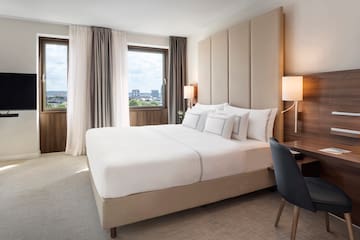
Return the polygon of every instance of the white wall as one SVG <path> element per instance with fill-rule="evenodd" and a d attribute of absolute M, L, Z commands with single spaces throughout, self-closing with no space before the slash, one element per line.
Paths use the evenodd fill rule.
<path fill-rule="evenodd" d="M 0 72 L 29 73 L 37 73 L 37 35 L 41 34 L 68 35 L 68 27 L 63 25 L 47 24 L 34 22 L 0 18 Z M 0 118 L 0 160 L 16 158 L 27 158 L 39 156 L 39 150 L 38 111 L 16 111 L 21 115 L 17 118 Z"/>
<path fill-rule="evenodd" d="M 260 14 L 279 6 L 284 6 L 285 18 L 285 74 L 289 75 L 294 74 L 305 74 L 319 72 L 354 69 L 360 68 L 360 27 L 358 26 L 360 22 L 360 15 L 358 11 L 360 8 L 360 1 L 356 0 L 341 1 L 337 0 L 276 0 L 272 1 L 266 1 L 264 6 L 259 4 L 252 9 L 248 9 L 245 15 L 242 13 L 232 16 L 204 29 L 197 34 L 189 37 L 188 44 L 188 76 L 189 82 L 197 82 L 197 42 L 213 33 L 243 20 Z"/>

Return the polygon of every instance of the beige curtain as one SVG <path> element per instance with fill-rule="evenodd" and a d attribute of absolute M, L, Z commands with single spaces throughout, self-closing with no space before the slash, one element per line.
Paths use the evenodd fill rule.
<path fill-rule="evenodd" d="M 170 72 L 168 84 L 168 106 L 169 114 L 168 118 L 170 123 L 180 123 L 177 113 L 179 111 L 185 111 L 185 102 L 183 96 L 183 90 L 186 83 L 186 76 L 187 72 L 186 65 L 187 39 L 182 37 L 176 37 L 172 36 L 170 39 Z"/>

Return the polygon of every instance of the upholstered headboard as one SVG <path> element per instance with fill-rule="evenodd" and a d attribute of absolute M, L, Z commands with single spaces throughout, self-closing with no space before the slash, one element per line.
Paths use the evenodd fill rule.
<path fill-rule="evenodd" d="M 283 108 L 283 104 L 281 100 L 281 79 L 283 75 L 283 47 L 284 43 L 283 30 L 283 13 L 281 7 L 270 12 L 241 23 L 213 35 L 204 40 L 199 43 L 198 102 L 206 104 L 214 104 L 228 102 L 232 105 L 247 108 L 278 108 L 278 113 L 275 125 L 274 135 L 281 141 L 283 138 L 283 117 L 279 113 Z"/>

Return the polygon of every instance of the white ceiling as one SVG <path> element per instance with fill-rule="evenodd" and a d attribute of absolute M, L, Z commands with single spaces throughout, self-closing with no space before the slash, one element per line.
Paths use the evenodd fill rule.
<path fill-rule="evenodd" d="M 280 2 L 280 0 L 0 0 L 0 15 L 5 16 L 68 24 L 94 25 L 114 28 L 126 31 L 160 35 L 176 35 L 189 36 L 205 29 L 210 25 L 216 24 L 217 22 L 239 17 L 239 15 L 248 16 L 262 8 L 267 8 Z"/>

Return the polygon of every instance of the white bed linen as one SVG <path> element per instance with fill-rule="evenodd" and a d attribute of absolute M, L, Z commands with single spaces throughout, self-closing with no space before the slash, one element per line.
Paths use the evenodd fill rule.
<path fill-rule="evenodd" d="M 97 190 L 100 196 L 104 198 L 113 198 L 125 196 L 135 193 L 161 189 L 194 183 L 200 180 L 201 165 L 199 155 L 190 148 L 163 135 L 151 128 L 143 127 L 137 127 L 133 128 L 110 128 L 92 129 L 87 132 L 86 137 L 87 154 L 91 173 Z"/>
<path fill-rule="evenodd" d="M 155 126 L 128 128 L 106 128 L 89 130 L 86 137 L 88 159 L 95 185 L 100 195 L 104 198 L 112 198 L 126 196 L 131 194 L 174 187 L 217 178 L 263 169 L 271 165 L 271 155 L 268 143 L 252 140 L 241 141 L 225 139 L 219 136 L 202 132 L 179 125 L 161 125 Z"/>
<path fill-rule="evenodd" d="M 154 128 L 177 141 L 187 145 L 192 148 L 201 156 L 202 167 L 201 180 L 203 181 L 248 172 L 264 169 L 270 167 L 272 161 L 270 148 L 268 143 L 256 140 L 250 139 L 242 141 L 231 139 L 227 139 L 211 134 L 205 132 L 194 135 L 192 129 L 182 129 L 183 127 L 176 125 L 163 125 L 159 126 L 150 126 Z"/>

